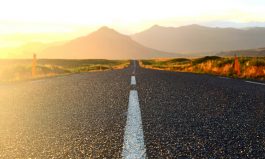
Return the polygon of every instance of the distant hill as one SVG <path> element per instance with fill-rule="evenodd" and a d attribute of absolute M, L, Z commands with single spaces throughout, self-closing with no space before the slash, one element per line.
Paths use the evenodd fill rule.
<path fill-rule="evenodd" d="M 256 57 L 265 57 L 265 48 L 260 48 L 258 49 L 254 49 L 240 50 L 236 50 L 223 52 L 216 54 L 219 56 L 235 56 L 233 55 L 241 56 Z"/>
<path fill-rule="evenodd" d="M 174 57 L 178 55 L 172 54 L 161 51 L 156 50 L 145 47 L 132 40 L 129 36 L 123 35 L 119 33 L 114 30 L 107 27 L 103 27 L 98 30 L 86 36 L 75 39 L 68 42 L 62 45 L 55 46 L 44 49 L 39 55 L 39 57 L 44 58 L 56 58 L 79 59 L 118 59 L 147 58 L 168 57 Z"/>
<path fill-rule="evenodd" d="M 265 46 L 265 28 L 249 28 L 245 29 L 225 28 L 216 28 L 208 27 L 197 25 L 191 25 L 179 27 L 164 27 L 155 25 L 149 29 L 131 36 L 133 40 L 134 40 L 145 46 L 169 52 L 190 53 L 204 53 L 213 54 L 217 52 L 225 51 L 230 50 L 242 50 L 252 48 L 260 48 Z"/>

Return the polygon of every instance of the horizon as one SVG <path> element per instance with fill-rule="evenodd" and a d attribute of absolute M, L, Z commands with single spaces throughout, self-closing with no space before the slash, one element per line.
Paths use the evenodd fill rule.
<path fill-rule="evenodd" d="M 39 33 L 41 32 L 33 33 L 15 33 L 14 35 L 17 36 L 17 35 L 23 37 L 21 38 L 27 37 L 31 39 L 37 37 L 36 39 L 42 37 L 41 39 L 19 43 L 13 42 L 14 44 L 9 45 L 5 46 L 4 44 L 2 47 L 0 42 L 0 49 L 6 49 L 15 48 L 36 43 L 43 44 L 48 44 L 65 42 L 81 37 L 90 35 L 90 34 L 99 30 L 105 27 L 113 30 L 123 35 L 130 36 L 150 29 L 156 26 L 158 27 L 167 28 L 177 28 L 191 26 L 199 26 L 211 28 L 215 28 L 226 29 L 230 28 L 242 30 L 254 28 L 265 28 L 265 23 L 264 21 L 264 26 L 258 25 L 254 25 L 252 26 L 248 24 L 250 23 L 242 23 L 242 27 L 226 25 L 222 25 L 218 26 L 209 24 L 203 24 L 193 23 L 184 25 L 174 26 L 166 26 L 158 24 L 154 24 L 137 32 L 129 33 L 123 32 L 113 27 L 106 25 L 102 25 L 89 30 L 87 32 L 83 31 L 79 33 L 71 32 L 67 35 L 66 35 L 62 33 Z M 1 36 L 5 38 L 2 39 L 14 39 L 13 35 L 13 34 L 4 34 Z M 45 41 L 45 39 L 50 39 L 56 37 L 58 37 L 54 39 L 56 40 L 49 41 Z"/>
<path fill-rule="evenodd" d="M 165 46 L 157 46 L 166 42 L 167 41 L 161 41 L 153 46 L 150 42 L 151 39 L 155 39 L 159 40 L 160 39 L 147 37 L 154 33 L 158 36 L 165 36 L 162 38 L 171 38 L 167 32 L 182 31 L 191 29 L 199 33 L 190 37 L 187 33 L 188 38 L 196 38 L 200 33 L 199 32 L 204 30 L 208 33 L 210 30 L 214 29 L 217 34 L 226 30 L 227 33 L 231 31 L 237 32 L 241 29 L 240 34 L 249 30 L 255 36 L 255 27 L 246 27 L 242 28 L 230 27 L 224 27 L 208 26 L 196 23 L 174 27 L 170 26 L 164 26 L 156 24 L 148 27 L 148 28 L 133 34 L 122 33 L 117 29 L 107 25 L 101 26 L 89 32 L 84 33 L 81 35 L 70 37 L 55 41 L 44 42 L 42 41 L 34 41 L 26 42 L 16 46 L 10 47 L 0 47 L 0 59 L 29 59 L 32 55 L 37 53 L 41 59 L 90 59 L 88 58 L 99 59 L 93 55 L 95 52 L 105 55 L 98 58 L 100 59 L 119 59 L 120 57 L 113 58 L 110 53 L 113 48 L 118 47 L 117 52 L 121 51 L 126 55 L 130 49 L 134 50 L 133 46 L 136 44 L 143 49 L 145 49 L 142 53 L 150 52 L 152 50 L 157 53 L 162 57 L 166 56 L 187 57 L 212 56 L 213 55 L 235 51 L 251 50 L 255 52 L 256 49 L 264 48 L 263 42 L 258 44 L 257 41 L 247 47 L 244 45 L 239 47 L 234 45 L 236 47 L 225 48 L 228 46 L 224 46 L 216 50 L 211 50 L 192 49 L 188 47 L 181 47 L 174 51 L 169 49 L 174 45 L 169 46 L 169 48 L 162 48 Z M 71 48 L 66 49 L 72 42 L 80 44 L 75 46 L 73 51 L 76 55 L 69 56 Z M 126 52 L 118 49 L 120 49 L 125 46 L 124 42 L 124 37 L 128 37 L 131 41 L 125 45 L 129 47 Z M 205 49 L 207 49 L 216 44 L 212 43 L 206 46 L 200 41 L 201 45 L 197 46 L 197 48 L 206 47 Z M 115 38 L 116 43 L 106 46 L 103 43 L 109 44 L 109 37 Z M 65 53 L 58 56 L 59 51 L 55 48 L 63 48 Z M 101 48 L 100 46 L 103 44 L 107 50 L 100 52 Z M 262 27 L 260 34 L 262 36 L 265 31 L 265 27 Z M 78 55 L 81 52 L 75 50 L 83 50 L 83 56 Z M 83 41 L 86 39 L 88 40 L 92 38 L 95 40 L 89 41 Z M 24 36 L 29 36 L 30 39 L 33 36 L 25 34 Z M 150 39 L 146 41 L 142 39 L 148 38 Z M 193 43 L 191 46 L 199 45 Z M 262 55 L 258 53 L 258 57 Z M 236 41 L 229 41 L 233 43 Z M 99 44 L 92 44 L 95 42 Z M 58 54 L 54 56 L 51 54 Z"/>

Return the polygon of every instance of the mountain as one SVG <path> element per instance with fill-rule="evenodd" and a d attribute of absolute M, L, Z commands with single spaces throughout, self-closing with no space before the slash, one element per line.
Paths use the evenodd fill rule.
<path fill-rule="evenodd" d="M 265 28 L 258 27 L 254 28 L 241 29 L 229 28 L 216 28 L 208 27 L 197 25 L 191 25 L 179 27 L 164 27 L 156 25 L 145 31 L 132 35 L 132 39 L 141 44 L 145 46 L 169 52 L 192 53 L 204 53 L 213 54 L 217 52 L 225 51 L 230 50 L 240 50 L 252 48 L 260 48 L 265 46 Z"/>
<path fill-rule="evenodd" d="M 135 59 L 144 58 L 168 57 L 174 57 L 178 55 L 172 54 L 161 51 L 159 51 L 145 47 L 132 40 L 129 36 L 123 35 L 119 33 L 114 30 L 107 27 L 103 27 L 98 30 L 86 36 L 75 39 L 68 42 L 62 45 L 55 46 L 44 49 L 37 57 L 44 58 L 63 58 L 82 59 L 86 58 L 93 59 L 128 59 L 137 58 Z"/>
<path fill-rule="evenodd" d="M 243 22 L 223 21 L 218 20 L 214 21 L 209 21 L 201 23 L 199 23 L 205 26 L 215 27 L 217 26 L 222 28 L 226 27 L 227 29 L 227 27 L 236 28 L 250 28 L 254 26 L 257 27 L 265 27 L 265 22 L 254 22 L 256 21 L 248 22 Z"/>
<path fill-rule="evenodd" d="M 235 56 L 233 55 L 241 56 L 256 57 L 265 57 L 265 48 L 258 48 L 260 49 L 255 49 L 239 50 L 227 51 L 216 54 L 219 56 Z"/>

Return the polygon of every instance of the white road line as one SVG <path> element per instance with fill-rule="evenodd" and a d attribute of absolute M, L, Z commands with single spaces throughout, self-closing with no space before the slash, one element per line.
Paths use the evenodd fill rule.
<path fill-rule="evenodd" d="M 136 80 L 135 76 L 131 76 L 131 85 L 136 85 Z"/>
<path fill-rule="evenodd" d="M 263 85 L 265 85 L 265 83 L 262 83 L 250 81 L 244 81 L 246 82 L 254 84 Z"/>
<path fill-rule="evenodd" d="M 133 74 L 135 74 L 136 64 L 135 60 L 133 60 L 133 64 L 134 62 L 133 67 Z"/>
<path fill-rule="evenodd" d="M 218 78 L 225 79 L 229 79 L 231 78 L 225 77 L 220 77 Z"/>
<path fill-rule="evenodd" d="M 146 150 L 144 142 L 144 138 L 142 124 L 140 106 L 138 98 L 138 94 L 136 90 L 132 90 L 130 91 L 128 109 L 127 120 L 125 130 L 123 147 L 122 156 L 123 159 L 145 159 L 146 157 Z"/>

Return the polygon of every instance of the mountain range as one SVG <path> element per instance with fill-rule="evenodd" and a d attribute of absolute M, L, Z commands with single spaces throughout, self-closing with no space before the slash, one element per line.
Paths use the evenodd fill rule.
<path fill-rule="evenodd" d="M 192 25 L 177 27 L 165 27 L 156 25 L 142 32 L 132 35 L 132 39 L 148 47 L 169 52 L 177 52 L 187 54 L 214 54 L 222 51 L 235 50 L 240 50 L 257 48 L 261 48 L 265 46 L 265 28 L 258 27 L 252 28 L 245 28 L 245 29 L 208 27 L 197 25 Z"/>
<path fill-rule="evenodd" d="M 13 49 L 0 49 L 0 58 L 31 58 L 33 53 L 36 53 L 38 58 L 79 59 L 137 59 L 158 58 L 173 57 L 196 56 L 208 55 L 231 56 L 235 54 L 246 56 L 265 56 L 264 49 L 257 49 L 265 47 L 265 28 L 248 28 L 244 29 L 226 28 L 216 28 L 197 25 L 191 25 L 179 27 L 164 27 L 156 25 L 142 32 L 137 33 L 130 36 L 121 34 L 111 28 L 103 27 L 98 30 L 87 35 L 68 41 L 47 44 L 39 43 L 32 43 Z M 7 54 L 2 54 L 3 52 Z"/>
<path fill-rule="evenodd" d="M 251 49 L 241 50 L 237 50 L 227 51 L 221 52 L 215 55 L 222 56 L 235 56 L 233 55 L 241 56 L 256 57 L 265 57 L 265 48 L 259 48 L 257 49 Z"/>
<path fill-rule="evenodd" d="M 62 58 L 60 57 L 69 58 L 80 59 L 84 58 L 101 59 L 103 58 L 108 59 L 133 59 L 146 58 L 167 57 L 171 57 L 178 56 L 175 54 L 171 54 L 164 51 L 160 51 L 146 47 L 145 47 L 138 43 L 134 41 L 128 36 L 121 34 L 114 30 L 107 27 L 103 27 L 98 30 L 86 36 L 77 38 L 66 43 L 58 46 L 50 47 L 42 51 L 43 56 L 48 56 L 51 58 Z"/>

